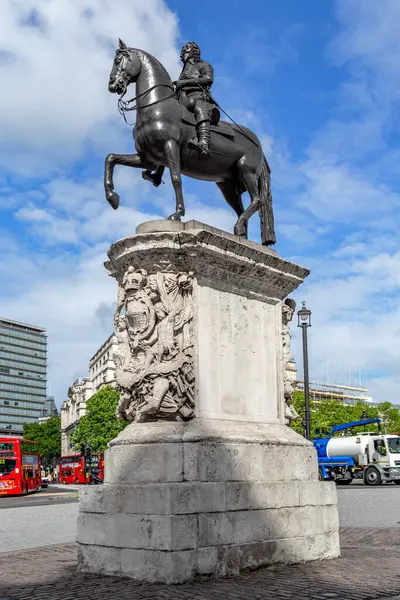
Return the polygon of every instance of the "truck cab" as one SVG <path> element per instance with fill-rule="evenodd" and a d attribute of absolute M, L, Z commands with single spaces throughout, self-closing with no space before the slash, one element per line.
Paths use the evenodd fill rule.
<path fill-rule="evenodd" d="M 400 437 L 396 435 L 381 435 L 370 438 L 368 446 L 368 464 L 364 472 L 364 480 L 367 485 L 379 485 L 382 481 L 393 482 L 398 485 L 400 484 Z"/>

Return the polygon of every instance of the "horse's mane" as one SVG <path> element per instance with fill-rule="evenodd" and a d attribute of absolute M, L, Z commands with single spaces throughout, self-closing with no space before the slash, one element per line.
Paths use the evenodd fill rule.
<path fill-rule="evenodd" d="M 141 61 L 144 66 L 151 66 L 159 71 L 159 72 L 165 74 L 171 81 L 171 78 L 168 72 L 160 61 L 155 57 L 149 53 L 143 50 L 135 48 L 129 47 L 124 48 L 117 48 L 116 55 L 121 54 L 128 57 L 130 53 L 135 53 L 140 57 Z"/>

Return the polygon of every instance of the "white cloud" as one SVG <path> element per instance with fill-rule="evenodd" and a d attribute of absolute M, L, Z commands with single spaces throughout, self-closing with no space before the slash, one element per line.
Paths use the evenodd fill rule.
<path fill-rule="evenodd" d="M 400 348 L 398 341 L 400 334 L 400 309 L 397 302 L 400 292 L 400 251 L 389 253 L 370 253 L 359 247 L 347 248 L 348 252 L 339 253 L 334 257 L 316 259 L 308 282 L 293 295 L 299 301 L 305 299 L 312 312 L 312 327 L 310 331 L 310 355 L 311 377 L 325 383 L 329 364 L 330 381 L 341 384 L 359 385 L 360 372 L 365 386 L 365 373 L 369 373 L 368 384 L 370 391 L 378 401 L 389 400 L 400 404 L 400 380 L 398 376 L 398 365 L 400 361 Z M 300 378 L 302 371 L 302 356 L 300 332 L 294 327 L 295 351 L 297 356 Z M 301 263 L 310 266 L 304 258 Z"/>
<path fill-rule="evenodd" d="M 121 0 L 117 2 L 113 0 L 81 0 L 3 0 L 0 7 L 0 79 L 2 83 L 2 92 L 0 100 L 0 163 L 5 168 L 24 173 L 47 173 L 52 169 L 65 167 L 67 163 L 83 155 L 89 145 L 106 146 L 116 131 L 110 126 L 117 121 L 116 100 L 107 90 L 108 78 L 119 36 L 129 45 L 148 50 L 157 56 L 174 75 L 177 70 L 177 18 L 167 8 L 162 0 Z"/>
<path fill-rule="evenodd" d="M 86 376 L 89 359 L 101 343 L 110 335 L 112 328 L 112 319 L 107 324 L 101 316 L 101 307 L 109 306 L 111 311 L 114 305 L 116 290 L 114 281 L 107 276 L 103 263 L 106 258 L 107 243 L 94 252 L 90 251 L 79 257 L 68 255 L 45 258 L 32 254 L 30 259 L 25 258 L 22 272 L 20 259 L 16 255 L 10 254 L 4 257 L 7 270 L 10 275 L 18 273 L 19 284 L 14 293 L 10 290 L 0 292 L 0 315 L 11 318 L 17 315 L 22 321 L 41 325 L 47 329 L 49 346 L 49 371 L 51 388 L 58 402 L 62 401 L 65 397 L 68 387 L 77 376 Z M 2 279 L 8 275 L 3 271 Z"/>
<path fill-rule="evenodd" d="M 308 161 L 302 165 L 302 171 L 306 178 L 307 189 L 298 199 L 299 204 L 305 207 L 321 220 L 325 221 L 345 223 L 365 223 L 375 221 L 385 215 L 391 214 L 400 208 L 400 195 L 390 189 L 387 185 L 376 183 L 367 179 L 366 173 L 360 173 L 355 163 L 328 163 L 321 159 Z"/>

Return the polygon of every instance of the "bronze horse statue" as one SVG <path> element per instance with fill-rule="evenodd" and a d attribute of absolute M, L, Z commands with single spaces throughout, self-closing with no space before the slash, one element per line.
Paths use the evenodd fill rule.
<path fill-rule="evenodd" d="M 243 126 L 222 121 L 211 127 L 209 154 L 203 155 L 198 148 L 192 147 L 188 142 L 195 134 L 195 123 L 192 116 L 180 103 L 170 77 L 163 65 L 155 58 L 142 50 L 129 48 L 120 40 L 109 79 L 109 91 L 124 96 L 130 84 L 136 82 L 136 124 L 133 133 L 137 154 L 109 154 L 105 160 L 104 186 L 107 200 L 115 210 L 119 205 L 119 195 L 114 191 L 113 172 L 116 164 L 153 171 L 161 164 L 169 169 L 176 198 L 176 210 L 168 219 L 180 220 L 185 213 L 181 174 L 200 180 L 215 182 L 226 200 L 238 216 L 234 229 L 235 235 L 247 237 L 247 224 L 252 215 L 258 210 L 260 215 L 262 244 L 267 245 L 275 244 L 275 239 L 270 178 L 270 170 L 259 140 L 251 130 Z M 241 196 L 246 190 L 252 202 L 245 210 Z"/>

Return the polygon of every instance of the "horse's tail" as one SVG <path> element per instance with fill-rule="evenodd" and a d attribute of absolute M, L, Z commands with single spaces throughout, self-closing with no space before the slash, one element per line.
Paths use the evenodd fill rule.
<path fill-rule="evenodd" d="M 263 156 L 263 163 L 261 172 L 258 181 L 258 188 L 260 200 L 261 201 L 259 211 L 261 230 L 261 239 L 263 245 L 271 245 L 275 244 L 276 240 L 274 228 L 274 220 L 272 203 L 271 180 L 271 170 L 265 156 Z"/>

